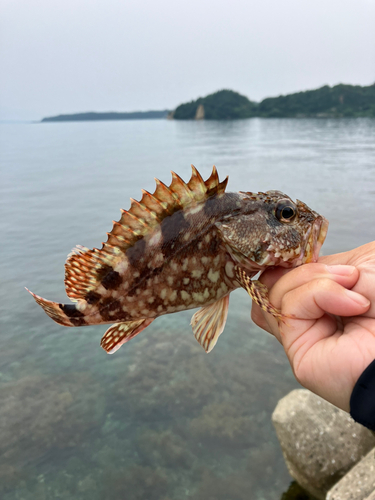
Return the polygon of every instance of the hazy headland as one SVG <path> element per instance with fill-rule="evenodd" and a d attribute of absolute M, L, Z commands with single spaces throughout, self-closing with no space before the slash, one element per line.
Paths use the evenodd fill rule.
<path fill-rule="evenodd" d="M 191 120 L 216 120 L 239 119 L 256 117 L 269 118 L 310 118 L 375 117 L 375 84 L 367 86 L 339 84 L 331 87 L 326 85 L 318 89 L 266 98 L 259 102 L 252 101 L 247 97 L 231 90 L 225 89 L 177 106 L 174 110 L 123 112 L 88 112 L 73 114 L 67 114 L 43 118 L 41 122 L 85 121 L 102 120 L 160 119 Z"/>

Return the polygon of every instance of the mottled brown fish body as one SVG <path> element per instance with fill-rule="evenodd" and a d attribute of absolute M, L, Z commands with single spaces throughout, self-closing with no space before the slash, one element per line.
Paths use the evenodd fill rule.
<path fill-rule="evenodd" d="M 154 195 L 144 192 L 141 202 L 132 200 L 132 206 L 114 226 L 101 250 L 77 247 L 67 259 L 65 280 L 68 294 L 76 302 L 70 305 L 58 304 L 33 295 L 37 301 L 54 320 L 66 326 L 80 326 L 92 324 L 115 323 L 103 337 L 102 346 L 110 353 L 141 331 L 155 318 L 162 315 L 203 306 L 202 310 L 194 315 L 192 322 L 195 335 L 207 351 L 211 350 L 225 325 L 229 293 L 241 285 L 252 294 L 253 283 L 247 280 L 268 265 L 295 266 L 316 258 L 327 231 L 328 222 L 301 202 L 294 203 L 285 194 L 275 191 L 264 193 L 224 193 L 227 180 L 220 184 L 215 167 L 210 178 L 204 182 L 194 167 L 192 177 L 187 185 L 174 173 L 172 184 L 168 187 L 158 181 Z M 267 305 L 266 297 L 256 298 Z"/>
<path fill-rule="evenodd" d="M 238 286 L 226 275 L 225 266 L 231 259 L 221 238 L 215 223 L 239 208 L 241 201 L 240 195 L 228 193 L 214 198 L 208 207 L 203 203 L 193 208 L 177 212 L 164 219 L 160 227 L 131 247 L 112 269 L 107 269 L 94 298 L 96 309 L 90 308 L 90 314 L 97 310 L 102 319 L 95 314 L 94 324 L 99 322 L 128 321 L 143 318 L 152 318 L 169 313 L 198 307 L 216 301 Z M 85 313 L 84 320 L 91 325 L 91 318 L 82 307 L 81 311 Z"/>

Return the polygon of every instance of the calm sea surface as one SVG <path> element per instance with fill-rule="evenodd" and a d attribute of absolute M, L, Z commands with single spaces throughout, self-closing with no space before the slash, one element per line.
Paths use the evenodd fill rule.
<path fill-rule="evenodd" d="M 324 250 L 325 254 L 349 249 L 375 239 L 375 119 L 318 120 L 256 119 L 228 122 L 133 121 L 0 125 L 0 227 L 1 241 L 0 286 L 0 497 L 5 500 L 77 500 L 272 500 L 280 498 L 290 481 L 270 418 L 278 399 L 297 386 L 281 347 L 274 338 L 258 329 L 250 320 L 250 299 L 242 289 L 232 294 L 227 326 L 215 349 L 207 356 L 194 338 L 189 323 L 192 311 L 161 317 L 144 332 L 110 357 L 98 345 L 107 326 L 66 329 L 51 321 L 24 290 L 24 286 L 49 299 L 67 302 L 63 283 L 65 258 L 74 245 L 99 246 L 122 209 L 129 207 L 129 197 L 141 198 L 141 188 L 154 191 L 154 175 L 169 184 L 171 168 L 188 181 L 192 162 L 206 179 L 215 163 L 222 178 L 229 174 L 229 191 L 255 191 L 277 189 L 303 201 L 330 220 L 330 228 Z"/>

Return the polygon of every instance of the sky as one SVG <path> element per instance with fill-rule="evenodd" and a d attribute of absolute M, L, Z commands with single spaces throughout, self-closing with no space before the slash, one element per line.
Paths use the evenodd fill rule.
<path fill-rule="evenodd" d="M 224 88 L 235 90 L 255 101 L 268 97 L 342 83 L 369 85 L 375 82 L 375 0 L 100 0 L 0 0 L 0 119 L 38 119 L 51 115 L 89 111 L 124 111 L 174 109 L 178 105 Z"/>

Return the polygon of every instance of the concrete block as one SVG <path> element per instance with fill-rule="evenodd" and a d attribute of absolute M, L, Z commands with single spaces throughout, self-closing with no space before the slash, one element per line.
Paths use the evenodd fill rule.
<path fill-rule="evenodd" d="M 344 476 L 328 493 L 326 499 L 329 500 L 375 500 L 375 449 L 372 449 L 367 455 Z"/>
<path fill-rule="evenodd" d="M 308 492 L 320 500 L 324 500 L 328 491 L 360 460 L 375 446 L 375 438 L 370 431 L 359 424 L 355 423 L 347 413 L 339 409 L 304 388 L 293 391 L 280 400 L 274 411 L 272 418 L 287 466 L 292 477 Z"/>

